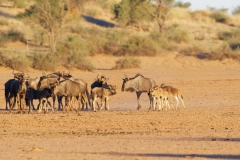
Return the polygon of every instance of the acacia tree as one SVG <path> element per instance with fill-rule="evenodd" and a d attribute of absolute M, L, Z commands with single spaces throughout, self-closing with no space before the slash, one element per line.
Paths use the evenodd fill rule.
<path fill-rule="evenodd" d="M 159 29 L 160 33 L 162 33 L 165 21 L 170 10 L 171 5 L 174 3 L 174 0 L 121 0 L 123 1 L 119 4 L 115 6 L 114 11 L 115 16 L 118 21 L 125 24 L 126 25 L 131 24 L 131 22 L 133 22 L 137 23 L 144 19 L 150 20 L 155 19 L 157 22 Z M 139 16 L 134 16 L 134 15 L 138 15 Z"/>
<path fill-rule="evenodd" d="M 153 3 L 151 0 L 145 1 L 143 0 L 142 6 L 146 9 L 151 16 L 156 20 L 159 28 L 159 32 L 162 33 L 165 22 L 165 21 L 167 17 L 170 12 L 170 10 L 171 4 L 175 1 L 173 0 L 155 0 Z M 146 3 L 152 3 L 151 6 L 152 4 L 155 8 L 155 10 L 150 9 Z"/>
<path fill-rule="evenodd" d="M 35 5 L 30 6 L 30 8 L 23 13 L 18 15 L 18 17 L 22 19 L 28 24 L 32 27 L 40 30 L 46 33 L 48 37 L 51 50 L 54 54 L 56 51 L 56 45 L 60 36 L 65 28 L 76 20 L 76 17 L 69 14 L 64 7 L 70 2 L 67 0 L 36 0 L 34 4 Z"/>
<path fill-rule="evenodd" d="M 152 16 L 148 14 L 148 11 L 139 4 L 143 3 L 143 0 L 122 0 L 121 3 L 117 4 L 113 9 L 113 12 L 117 21 L 120 23 L 122 24 L 120 25 L 126 26 L 140 23 L 142 21 L 152 21 Z M 150 7 L 152 6 L 147 6 Z"/>

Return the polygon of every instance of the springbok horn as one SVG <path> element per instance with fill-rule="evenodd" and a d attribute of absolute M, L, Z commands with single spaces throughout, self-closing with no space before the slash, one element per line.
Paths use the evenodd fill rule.
<path fill-rule="evenodd" d="M 14 73 L 14 69 L 12 72 L 15 76 L 16 73 Z"/>

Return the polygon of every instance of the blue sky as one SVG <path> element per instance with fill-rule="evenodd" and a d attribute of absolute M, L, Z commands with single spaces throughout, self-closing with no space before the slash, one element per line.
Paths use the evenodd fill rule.
<path fill-rule="evenodd" d="M 207 8 L 207 6 L 216 8 L 218 9 L 223 8 L 227 8 L 229 9 L 229 13 L 232 13 L 233 9 L 237 6 L 240 5 L 240 0 L 177 0 L 175 1 L 190 2 L 191 4 L 191 5 L 190 9 L 195 10 L 206 10 Z"/>

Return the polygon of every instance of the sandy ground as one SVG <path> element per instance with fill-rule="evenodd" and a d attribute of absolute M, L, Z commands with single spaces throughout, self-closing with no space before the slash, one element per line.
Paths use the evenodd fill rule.
<path fill-rule="evenodd" d="M 5 109 L 5 102 L 3 94 L 3 84 L 9 79 L 13 77 L 10 69 L 0 68 L 1 77 L 0 78 L 0 98 L 0 139 L 1 143 L 0 148 L 0 159 L 118 159 L 240 159 L 240 93 L 239 89 L 240 85 L 240 64 L 231 60 L 209 62 L 191 57 L 179 57 L 172 55 L 161 57 L 140 57 L 142 64 L 140 69 L 116 70 L 111 70 L 115 63 L 118 57 L 108 57 L 100 55 L 98 56 L 90 57 L 92 61 L 98 69 L 92 73 L 79 71 L 75 70 L 71 71 L 72 75 L 77 78 L 81 78 L 90 84 L 92 83 L 97 74 L 104 74 L 110 79 L 108 84 L 116 84 L 118 88 L 117 95 L 111 97 L 110 106 L 110 111 L 101 111 L 95 112 L 89 111 L 73 112 L 65 113 L 58 111 L 54 113 L 38 114 L 35 112 L 32 114 L 17 114 L 15 110 L 11 115 Z M 178 110 L 148 111 L 149 103 L 147 95 L 143 94 L 141 98 L 142 107 L 140 111 L 136 110 L 137 106 L 136 93 L 121 92 L 122 78 L 126 75 L 133 77 L 136 73 L 140 73 L 146 77 L 153 78 L 159 84 L 163 83 L 174 86 L 182 91 L 186 107 L 184 110 L 181 103 Z M 30 69 L 28 73 L 31 77 L 40 76 L 43 72 Z"/>

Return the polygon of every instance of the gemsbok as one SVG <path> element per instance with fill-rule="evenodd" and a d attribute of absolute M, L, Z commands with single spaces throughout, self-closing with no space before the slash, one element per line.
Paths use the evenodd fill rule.
<path fill-rule="evenodd" d="M 143 92 L 148 93 L 149 89 L 155 86 L 156 84 L 154 80 L 150 78 L 146 78 L 142 75 L 141 74 L 137 74 L 132 78 L 128 78 L 125 74 L 125 78 L 123 78 L 122 89 L 122 91 L 136 91 L 137 98 L 138 104 L 137 110 L 139 110 L 141 108 L 140 101 L 140 97 Z M 149 94 L 150 105 L 149 110 L 153 108 L 153 99 Z"/>

